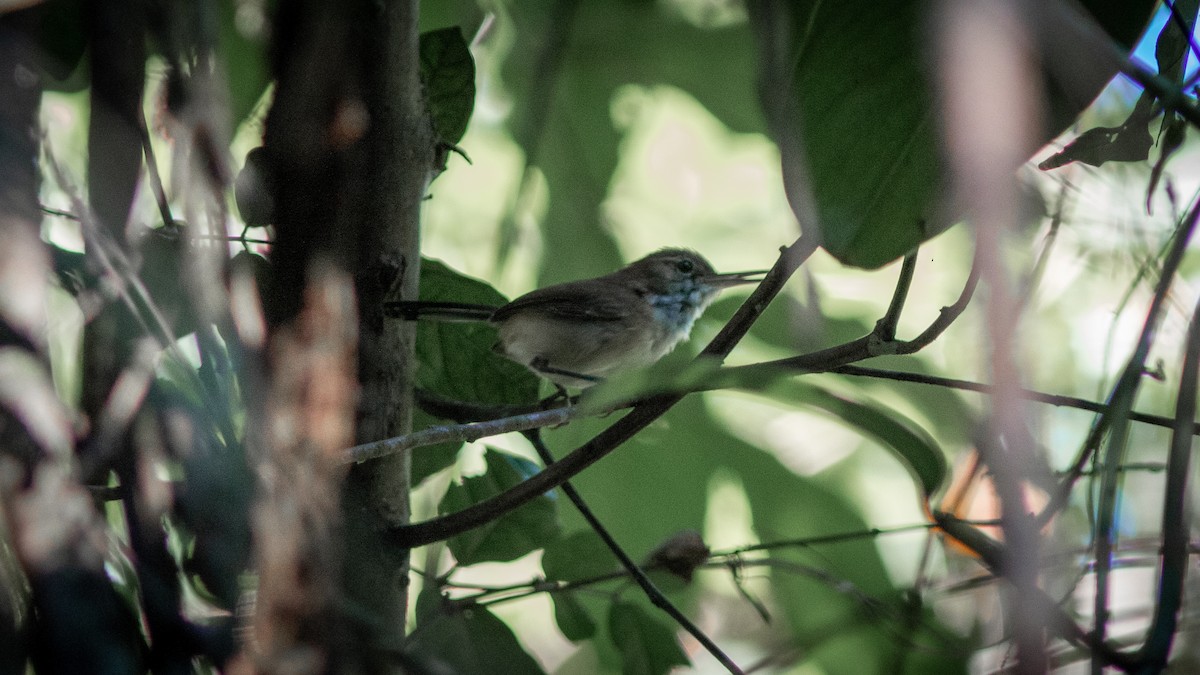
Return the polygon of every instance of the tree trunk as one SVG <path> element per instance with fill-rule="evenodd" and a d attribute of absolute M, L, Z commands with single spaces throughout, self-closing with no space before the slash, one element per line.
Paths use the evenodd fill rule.
<path fill-rule="evenodd" d="M 364 443 L 411 432 L 415 326 L 410 322 L 386 321 L 380 312 L 385 299 L 416 299 L 420 263 L 419 240 L 420 207 L 430 178 L 433 161 L 433 138 L 419 79 L 418 40 L 418 3 L 414 0 L 387 2 L 374 20 L 368 71 L 367 108 L 371 121 L 369 166 L 374 185 L 366 205 L 368 222 L 375 226 L 376 244 L 363 249 L 357 284 L 361 312 L 359 369 L 362 389 L 357 442 Z M 353 603 L 369 610 L 382 632 L 373 637 L 395 645 L 404 635 L 407 598 L 409 550 L 389 542 L 387 530 L 409 522 L 410 458 L 407 452 L 354 466 L 344 492 L 347 541 L 344 590 Z"/>
<path fill-rule="evenodd" d="M 384 320 L 381 311 L 385 297 L 415 298 L 419 263 L 419 211 L 433 160 L 433 134 L 420 91 L 416 0 L 383 3 L 357 0 L 343 3 L 305 2 L 282 6 L 276 22 L 276 99 L 268 120 L 264 146 L 273 170 L 277 234 L 273 257 L 276 275 L 267 310 L 276 335 L 287 335 L 288 324 L 320 328 L 306 319 L 312 307 L 309 289 L 322 278 L 353 282 L 358 312 L 326 315 L 326 321 L 347 321 L 356 334 L 358 396 L 354 439 L 361 443 L 407 432 L 411 426 L 411 372 L 414 332 L 410 325 Z M 338 622 L 336 643 L 315 646 L 333 650 L 333 669 L 342 672 L 385 672 L 393 659 L 375 646 L 394 648 L 404 636 L 408 551 L 391 544 L 385 535 L 390 528 L 408 521 L 409 463 L 405 454 L 352 467 L 338 497 L 330 501 L 324 487 L 316 487 L 324 505 L 335 507 L 318 530 L 343 539 L 333 545 L 342 555 L 314 573 L 331 575 L 352 619 Z M 270 359 L 274 382 L 297 364 L 276 355 Z M 332 467 L 303 451 L 314 467 Z M 328 472 L 315 483 L 327 486 L 334 476 Z M 281 456 L 273 463 L 281 469 L 288 460 Z M 260 537 L 266 537 L 267 523 L 260 524 Z M 301 380 L 313 384 L 312 373 Z"/>

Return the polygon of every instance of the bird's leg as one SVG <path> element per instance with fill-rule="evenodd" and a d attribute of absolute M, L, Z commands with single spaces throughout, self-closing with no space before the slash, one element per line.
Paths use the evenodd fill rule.
<path fill-rule="evenodd" d="M 570 405 L 571 401 L 570 397 L 565 387 L 557 383 L 553 383 L 557 391 L 538 401 L 537 406 L 542 409 L 546 410 L 557 407 L 560 402 Z"/>
<path fill-rule="evenodd" d="M 554 367 L 549 365 L 548 359 L 544 356 L 537 356 L 527 366 L 539 374 L 548 375 L 556 375 L 593 383 L 603 382 L 603 378 Z M 557 389 L 556 393 L 540 402 L 545 405 L 560 399 L 570 403 L 570 398 L 564 386 L 548 377 Z"/>
<path fill-rule="evenodd" d="M 540 356 L 533 359 L 529 364 L 530 368 L 540 373 L 548 375 L 558 375 L 595 383 L 603 382 L 603 378 L 585 374 L 550 366 L 548 361 L 545 356 Z"/>

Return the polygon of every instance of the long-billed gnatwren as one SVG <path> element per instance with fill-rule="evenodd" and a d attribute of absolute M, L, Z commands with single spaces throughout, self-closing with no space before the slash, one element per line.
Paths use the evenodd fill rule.
<path fill-rule="evenodd" d="M 694 322 L 722 288 L 757 281 L 764 272 L 716 273 L 704 257 L 690 250 L 665 248 L 605 276 L 558 284 L 535 290 L 499 307 L 441 302 L 390 302 L 385 308 L 388 315 L 409 319 L 427 317 L 448 320 L 485 320 L 497 326 L 499 337 L 495 351 L 563 387 L 585 387 L 618 372 L 647 366 L 659 360 L 689 335 Z"/>

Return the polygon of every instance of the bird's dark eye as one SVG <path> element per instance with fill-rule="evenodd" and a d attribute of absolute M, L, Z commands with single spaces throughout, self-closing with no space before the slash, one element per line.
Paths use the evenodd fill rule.
<path fill-rule="evenodd" d="M 681 259 L 676 262 L 676 268 L 679 272 L 684 273 L 688 273 L 692 272 L 694 268 L 694 262 L 688 259 Z"/>

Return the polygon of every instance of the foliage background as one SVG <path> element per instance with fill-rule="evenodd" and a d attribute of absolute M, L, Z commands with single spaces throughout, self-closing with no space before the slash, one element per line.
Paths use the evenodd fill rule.
<path fill-rule="evenodd" d="M 766 268 L 798 232 L 757 86 L 758 55 L 745 11 L 738 3 L 675 0 L 656 2 L 423 3 L 421 32 L 459 25 L 473 46 L 476 98 L 461 145 L 472 161 L 452 153 L 422 208 L 422 253 L 511 297 L 544 284 L 603 273 L 660 247 L 681 244 L 702 252 L 721 270 Z M 697 530 L 713 550 L 927 523 L 924 496 L 908 470 L 919 451 L 892 453 L 863 430 L 863 417 L 837 418 L 806 402 L 802 389 L 783 385 L 756 394 L 721 391 L 691 396 L 631 442 L 572 481 L 618 540 L 639 561 L 683 530 Z M 691 584 L 656 576 L 735 660 L 798 673 L 961 672 L 1001 667 L 1010 652 L 1001 584 L 970 556 L 922 529 L 822 545 L 778 548 L 735 583 L 729 569 L 702 570 Z M 1190 138 L 1170 160 L 1162 186 L 1147 204 L 1148 162 L 1018 170 L 1028 203 L 1013 264 L 1027 276 L 1019 356 L 1028 388 L 1099 401 L 1116 380 L 1141 326 L 1163 250 L 1200 185 L 1197 149 Z M 631 585 L 620 586 L 620 602 L 603 593 L 577 595 L 599 638 L 571 642 L 558 595 L 544 593 L 494 607 L 521 647 L 482 612 L 462 614 L 442 608 L 428 589 L 471 551 L 462 539 L 413 551 L 415 601 L 408 608 L 414 631 L 407 658 L 481 673 L 496 662 L 557 672 L 638 671 L 639 656 L 623 650 L 634 635 L 667 636 L 643 648 L 644 672 L 660 672 L 677 662 L 671 628 Z M 819 251 L 729 360 L 736 365 L 786 356 L 861 337 L 887 309 L 898 265 L 871 271 L 848 267 Z M 587 527 L 562 498 L 547 498 L 521 523 L 501 522 L 492 544 L 474 542 L 478 563 L 454 570 L 453 583 L 502 586 L 551 575 L 544 557 L 558 555 L 562 579 L 601 568 Z M 1135 424 L 1126 461 L 1151 467 L 1127 473 L 1118 519 L 1128 564 L 1116 573 L 1114 637 L 1136 636 L 1148 616 L 1160 526 L 1157 508 L 1167 430 Z M 962 474 L 972 452 L 975 423 L 988 410 L 984 398 L 937 388 L 818 373 L 803 380 L 922 431 Z M 231 170 L 262 140 L 270 93 L 259 99 L 267 78 L 266 31 L 269 9 L 250 1 L 221 6 L 221 52 L 229 77 L 232 114 Z M 457 447 L 416 449 L 413 515 L 417 521 L 495 489 L 471 481 L 529 468 L 497 457 L 537 458 L 515 435 Z M 1043 583 L 1086 625 L 1090 608 L 1085 566 L 1091 539 L 1088 490 L 1082 483 L 1068 508 L 1043 532 Z M 957 296 L 971 267 L 971 233 L 960 225 L 923 245 L 899 335 L 914 336 Z M 989 379 L 981 303 L 975 303 L 939 340 L 915 356 L 877 358 L 871 365 L 980 381 Z M 1189 257 L 1170 296 L 1168 316 L 1151 352 L 1168 376 L 1144 384 L 1137 410 L 1170 415 L 1186 325 L 1199 271 Z M 46 96 L 41 110 L 47 151 L 69 175 L 86 176 L 87 92 L 68 87 Z M 55 386 L 65 401 L 79 401 L 82 314 L 66 290 L 52 288 L 48 345 Z M 530 399 L 532 385 L 514 370 L 502 386 L 482 375 L 477 383 L 429 355 L 449 353 L 446 334 L 420 329 L 418 381 L 484 397 Z M 1069 464 L 1093 418 L 1077 409 L 1036 405 L 1027 409 L 1037 446 L 1056 470 Z M 151 59 L 145 101 L 160 171 L 172 189 L 187 189 L 169 130 L 155 125 L 164 95 L 164 62 Z M 1141 89 L 1117 79 L 1051 148 L 1062 147 L 1077 131 L 1124 121 Z M 681 366 L 732 315 L 740 297 L 731 291 L 711 309 L 670 362 Z M 575 448 L 611 422 L 600 418 L 545 431 L 545 440 L 558 455 Z M 880 96 L 843 121 L 849 128 L 880 128 L 901 115 Z M 830 77 L 850 81 L 890 80 L 865 54 L 830 67 Z M 44 220 L 43 238 L 66 250 L 84 250 L 79 227 L 52 215 Z M 152 193 L 141 190 L 130 221 L 161 223 Z M 847 135 L 845 178 L 875 162 Z M 998 515 L 996 500 L 984 487 L 965 516 L 987 520 Z M 71 196 L 46 179 L 41 200 L 51 208 L 72 210 Z M 1149 61 L 1167 10 L 1159 8 L 1138 52 Z M 1175 658 L 1183 664 L 1196 660 L 1188 613 Z M 683 646 L 696 670 L 717 672 L 710 658 L 686 640 Z M 858 15 L 858 26 L 887 27 L 888 17 Z M 233 235 L 243 228 L 235 208 L 227 225 Z M 443 292 L 461 291 L 467 283 L 453 276 Z M 200 362 L 194 337 L 179 344 Z M 1085 657 L 1063 650 L 1065 666 Z M 1125 19 L 1130 38 L 1141 22 Z"/>

